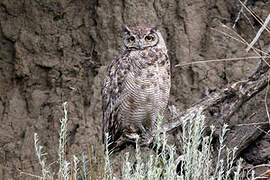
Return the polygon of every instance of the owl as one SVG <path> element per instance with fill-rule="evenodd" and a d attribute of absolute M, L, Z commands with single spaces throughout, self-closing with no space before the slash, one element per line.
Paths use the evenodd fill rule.
<path fill-rule="evenodd" d="M 104 140 L 105 133 L 108 133 L 110 137 L 110 143 L 112 147 L 118 146 L 123 139 L 133 141 L 139 137 L 142 141 L 149 139 L 152 135 L 153 130 L 156 129 L 158 118 L 164 114 L 168 101 L 171 84 L 170 63 L 165 42 L 159 30 L 155 26 L 154 28 L 138 27 L 128 28 L 126 25 L 123 29 L 123 53 L 117 58 L 112 61 L 107 70 L 102 91 L 103 128 L 103 142 Z"/>

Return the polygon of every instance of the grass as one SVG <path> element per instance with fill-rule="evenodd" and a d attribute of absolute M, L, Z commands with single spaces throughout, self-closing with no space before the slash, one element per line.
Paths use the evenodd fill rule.
<path fill-rule="evenodd" d="M 71 161 L 66 160 L 65 155 L 68 117 L 67 116 L 67 103 L 63 103 L 64 117 L 60 120 L 61 126 L 59 134 L 58 161 L 59 171 L 54 173 L 46 161 L 46 154 L 42 146 L 40 145 L 38 135 L 34 133 L 34 144 L 37 158 L 41 167 L 41 174 L 38 179 L 44 180 L 51 179 L 68 180 L 90 180 L 94 179 L 113 180 L 119 179 L 128 180 L 154 180 L 158 179 L 169 180 L 173 179 L 178 180 L 225 180 L 230 179 L 239 180 L 240 178 L 242 159 L 238 160 L 236 169 L 234 169 L 236 147 L 232 150 L 227 149 L 224 145 L 224 141 L 228 130 L 228 126 L 224 125 L 219 141 L 217 163 L 212 160 L 212 136 L 215 129 L 213 126 L 210 127 L 211 131 L 210 135 L 204 137 L 203 133 L 205 129 L 205 118 L 200 109 L 196 114 L 191 114 L 189 119 L 183 123 L 182 130 L 182 152 L 180 156 L 176 153 L 176 147 L 169 144 L 166 134 L 162 131 L 161 127 L 162 117 L 159 118 L 158 129 L 153 148 L 148 153 L 142 152 L 137 140 L 134 157 L 128 152 L 123 155 L 123 161 L 121 174 L 117 176 L 114 172 L 113 165 L 111 161 L 111 152 L 108 151 L 109 143 L 105 144 L 104 164 L 102 169 L 96 174 L 102 174 L 99 176 L 93 176 L 89 170 L 92 168 L 89 162 L 89 156 L 83 153 L 80 159 L 74 155 Z M 226 150 L 227 154 L 225 159 L 221 158 L 221 152 Z M 109 137 L 106 133 L 106 142 L 109 142 Z"/>
<path fill-rule="evenodd" d="M 108 150 L 106 149 L 105 158 L 105 173 L 104 180 L 110 179 L 136 180 L 140 179 L 142 180 L 147 179 L 151 180 L 160 179 L 169 180 L 173 179 L 178 180 L 196 180 L 200 179 L 205 180 L 224 180 L 231 179 L 238 180 L 240 179 L 240 175 L 242 159 L 238 161 L 237 169 L 233 172 L 233 167 L 235 160 L 235 156 L 236 148 L 232 150 L 226 149 L 227 155 L 225 159 L 221 159 L 221 152 L 225 149 L 224 142 L 226 133 L 228 130 L 227 125 L 225 125 L 219 139 L 220 146 L 218 152 L 218 159 L 216 163 L 212 160 L 211 149 L 212 136 L 215 128 L 211 125 L 211 133 L 209 136 L 203 137 L 203 133 L 205 129 L 205 118 L 200 109 L 198 113 L 190 116 L 189 120 L 183 123 L 182 132 L 182 155 L 178 156 L 174 146 L 168 144 L 166 134 L 160 131 L 159 130 L 155 140 L 155 147 L 157 148 L 151 150 L 145 159 L 142 158 L 142 153 L 137 142 L 136 147 L 135 160 L 131 157 L 129 153 L 126 153 L 124 159 L 121 177 L 117 177 L 113 174 L 113 170 L 110 161 L 110 156 Z M 108 144 L 106 146 L 107 149 Z"/>

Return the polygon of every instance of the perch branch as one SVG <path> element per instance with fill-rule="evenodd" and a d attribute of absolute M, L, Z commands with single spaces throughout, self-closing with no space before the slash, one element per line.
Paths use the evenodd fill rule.
<path fill-rule="evenodd" d="M 201 107 L 205 113 L 208 114 L 207 117 L 210 118 L 209 121 L 213 120 L 214 121 L 223 122 L 225 123 L 230 119 L 234 113 L 238 111 L 241 106 L 248 101 L 257 94 L 267 87 L 269 75 L 268 73 L 269 67 L 266 63 L 262 63 L 249 78 L 248 80 L 244 81 L 237 82 L 233 84 L 228 88 L 224 89 L 223 91 L 215 92 L 206 97 L 199 102 L 193 105 L 187 110 L 171 120 L 169 124 L 164 124 L 163 130 L 170 133 L 179 128 L 184 120 L 186 120 L 189 116 L 195 112 Z M 214 114 L 211 118 L 209 114 L 213 107 L 217 107 L 222 111 L 218 114 Z M 269 54 L 264 60 L 269 63 Z M 270 52 L 270 48 L 269 50 L 268 54 Z"/>
<path fill-rule="evenodd" d="M 171 112 L 171 118 L 169 122 L 162 125 L 162 132 L 172 133 L 179 129 L 184 121 L 190 118 L 190 115 L 197 114 L 198 110 L 201 109 L 206 118 L 207 124 L 213 124 L 217 130 L 222 128 L 223 124 L 226 123 L 230 126 L 236 126 L 240 128 L 245 126 L 238 126 L 235 124 L 230 123 L 230 120 L 233 115 L 239 111 L 241 107 L 245 104 L 257 94 L 264 90 L 268 86 L 269 72 L 268 73 L 269 67 L 268 65 L 270 60 L 269 56 L 270 48 L 268 51 L 268 55 L 261 58 L 264 58 L 259 65 L 248 79 L 243 81 L 237 82 L 231 85 L 231 86 L 220 91 L 213 92 L 198 102 L 194 104 L 189 108 L 185 111 L 178 114 L 176 108 L 170 108 Z M 134 142 L 134 139 L 125 139 L 127 138 L 121 140 L 120 144 L 124 144 L 126 142 Z M 247 142 L 243 142 L 243 143 L 236 154 L 242 150 L 246 146 Z M 143 143 L 143 145 L 150 145 L 153 141 L 152 137 L 147 143 Z M 252 138 L 248 138 L 244 141 L 250 141 Z M 265 126 L 265 123 L 260 125 L 261 127 Z M 157 133 L 154 130 L 153 134 Z M 114 151 L 120 151 L 115 149 Z"/>

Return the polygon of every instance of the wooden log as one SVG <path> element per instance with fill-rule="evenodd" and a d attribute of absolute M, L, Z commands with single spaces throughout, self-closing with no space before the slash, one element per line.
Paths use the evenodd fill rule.
<path fill-rule="evenodd" d="M 170 121 L 171 123 L 166 124 L 162 127 L 165 132 L 172 133 L 181 127 L 182 123 L 201 108 L 206 118 L 206 123 L 208 126 L 213 125 L 217 128 L 214 134 L 214 138 L 218 138 L 219 134 L 220 134 L 224 124 L 228 124 L 230 131 L 227 132 L 225 144 L 230 149 L 237 147 L 236 155 L 238 156 L 240 152 L 244 149 L 260 136 L 264 131 L 269 130 L 269 121 L 266 110 L 265 101 L 261 101 L 264 97 L 257 101 L 256 96 L 265 96 L 265 93 L 262 93 L 266 88 L 269 82 L 269 64 L 270 59 L 269 55 L 259 62 L 259 65 L 252 75 L 246 80 L 234 83 L 229 87 L 223 90 L 212 93 L 197 103 L 193 105 L 188 109 Z M 213 156 L 217 156 L 217 151 L 215 151 Z M 218 146 L 217 142 L 214 146 Z M 247 103 L 253 101 L 252 103 Z M 223 152 L 223 157 L 225 152 Z"/>
<path fill-rule="evenodd" d="M 162 131 L 170 134 L 174 133 L 181 128 L 181 126 L 184 121 L 197 114 L 199 109 L 202 111 L 206 118 L 206 126 L 214 125 L 216 130 L 214 134 L 214 138 L 218 138 L 224 125 L 225 124 L 229 125 L 230 130 L 227 134 L 225 144 L 230 149 L 237 147 L 236 156 L 260 135 L 262 134 L 264 130 L 269 129 L 269 124 L 264 101 L 257 101 L 255 97 L 258 95 L 260 96 L 264 96 L 263 92 L 266 88 L 269 82 L 269 64 L 270 60 L 269 55 L 262 58 L 254 72 L 247 80 L 239 81 L 224 89 L 219 91 L 213 92 L 199 101 L 183 112 L 178 113 L 178 111 L 174 108 L 170 108 L 171 114 L 170 120 L 161 127 Z M 134 143 L 134 138 L 132 139 L 122 139 L 122 141 L 119 145 L 132 142 Z M 143 142 L 143 146 L 152 144 L 153 138 L 146 142 Z M 218 150 L 218 141 L 215 141 L 214 150 Z M 113 150 L 116 152 L 122 150 L 117 148 Z M 214 158 L 218 152 L 214 151 Z M 253 100 L 251 104 L 247 103 Z M 249 126 L 255 126 L 252 128 Z M 154 135 L 156 132 L 153 132 Z"/>

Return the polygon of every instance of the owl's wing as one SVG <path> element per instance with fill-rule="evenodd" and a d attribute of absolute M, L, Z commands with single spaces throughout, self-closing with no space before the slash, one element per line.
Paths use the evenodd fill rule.
<path fill-rule="evenodd" d="M 105 140 L 105 133 L 109 133 L 110 139 L 112 142 L 118 139 L 121 134 L 120 127 L 121 129 L 121 123 L 118 112 L 121 101 L 122 96 L 121 95 L 122 89 L 122 85 L 124 80 L 123 67 L 121 64 L 121 58 L 120 58 L 113 60 L 112 64 L 108 67 L 107 72 L 107 74 L 104 81 L 102 92 L 102 99 L 103 121 L 103 143 Z"/>

